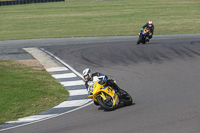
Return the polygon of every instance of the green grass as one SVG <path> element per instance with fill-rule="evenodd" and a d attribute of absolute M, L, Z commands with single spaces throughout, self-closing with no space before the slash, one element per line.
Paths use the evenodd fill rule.
<path fill-rule="evenodd" d="M 52 77 L 51 78 L 50 74 L 43 69 L 38 69 L 34 67 L 30 67 L 20 64 L 15 61 L 0 61 L 0 71 L 1 69 L 0 76 L 0 124 L 13 120 L 27 116 L 33 115 L 53 107 L 57 105 L 63 101 L 66 100 L 69 95 L 66 89 L 61 85 Z"/>
<path fill-rule="evenodd" d="M 199 25 L 200 19 L 200 0 L 150 0 L 146 1 L 132 0 L 112 0 L 108 1 L 98 0 L 68 0 L 65 2 L 41 3 L 21 5 L 3 6 L 0 7 L 0 40 L 28 39 L 41 38 L 75 37 L 100 36 L 118 36 L 137 35 L 141 27 L 149 20 L 153 20 L 155 27 L 155 34 L 174 34 L 199 33 L 200 29 Z"/>
<path fill-rule="evenodd" d="M 1 1 L 15 1 L 13 0 L 0 0 Z"/>

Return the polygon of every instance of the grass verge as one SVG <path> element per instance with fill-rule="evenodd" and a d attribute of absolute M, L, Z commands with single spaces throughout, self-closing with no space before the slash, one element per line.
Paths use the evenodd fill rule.
<path fill-rule="evenodd" d="M 146 1 L 130 0 L 66 0 L 66 2 L 41 3 L 9 6 L 1 6 L 0 9 L 0 40 L 30 39 L 39 38 L 47 38 L 70 37 L 105 36 L 116 36 L 137 35 L 142 26 L 149 20 L 153 20 L 155 27 L 155 34 L 174 34 L 199 33 L 200 29 L 199 25 L 200 19 L 200 0 L 150 0 Z"/>
<path fill-rule="evenodd" d="M 4 123 L 7 121 L 15 120 L 23 117 L 33 115 L 53 107 L 57 105 L 63 101 L 66 100 L 69 94 L 65 88 L 59 83 L 47 72 L 45 70 L 41 65 L 35 65 L 38 61 L 31 61 L 0 61 L 0 71 L 1 69 L 0 78 L 0 124 Z"/>

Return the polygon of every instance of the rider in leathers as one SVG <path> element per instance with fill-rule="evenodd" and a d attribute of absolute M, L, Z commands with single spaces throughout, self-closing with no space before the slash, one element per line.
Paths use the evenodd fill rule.
<path fill-rule="evenodd" d="M 82 74 L 85 80 L 85 84 L 86 88 L 88 91 L 89 95 L 91 95 L 91 91 L 90 93 L 88 86 L 89 88 L 89 82 L 92 81 L 97 81 L 97 80 L 101 81 L 101 83 L 106 85 L 107 86 L 111 86 L 119 96 L 120 98 L 120 95 L 124 95 L 120 93 L 120 88 L 116 85 L 118 84 L 115 84 L 113 79 L 108 79 L 108 78 L 107 76 L 103 74 L 98 72 L 92 73 L 90 69 L 89 68 L 85 68 L 87 69 L 83 70 L 83 74 Z"/>
<path fill-rule="evenodd" d="M 153 22 L 151 21 L 147 21 L 149 22 L 145 24 L 142 28 L 144 29 L 146 26 L 150 31 L 149 38 L 150 40 L 153 36 L 154 28 Z"/>

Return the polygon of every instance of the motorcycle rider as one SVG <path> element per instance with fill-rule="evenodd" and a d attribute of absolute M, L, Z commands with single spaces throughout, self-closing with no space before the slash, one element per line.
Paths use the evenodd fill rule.
<path fill-rule="evenodd" d="M 144 29 L 146 26 L 150 31 L 150 33 L 148 39 L 147 37 L 148 42 L 150 38 L 151 39 L 153 36 L 154 28 L 153 21 L 148 21 L 142 28 Z"/>
<path fill-rule="evenodd" d="M 98 72 L 92 73 L 92 71 L 88 68 L 87 68 L 83 70 L 82 76 L 83 76 L 85 80 L 85 84 L 86 88 L 88 91 L 89 95 L 92 95 L 91 91 L 90 93 L 88 86 L 89 88 L 89 82 L 94 81 L 94 82 L 99 80 L 101 83 L 101 84 L 105 84 L 107 86 L 111 86 L 115 91 L 118 95 L 119 97 L 123 95 L 127 95 L 126 94 L 122 94 L 120 93 L 120 89 L 114 81 L 113 79 L 108 79 L 108 77 L 107 76 L 103 74 Z"/>

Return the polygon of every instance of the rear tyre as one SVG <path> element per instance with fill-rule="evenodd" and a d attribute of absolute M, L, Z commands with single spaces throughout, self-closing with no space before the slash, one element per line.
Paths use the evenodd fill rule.
<path fill-rule="evenodd" d="M 122 101 L 123 101 L 125 106 L 127 106 L 132 105 L 133 101 L 132 103 L 132 98 L 125 90 L 121 89 L 120 88 L 120 93 L 125 94 L 127 95 L 122 96 Z"/>

